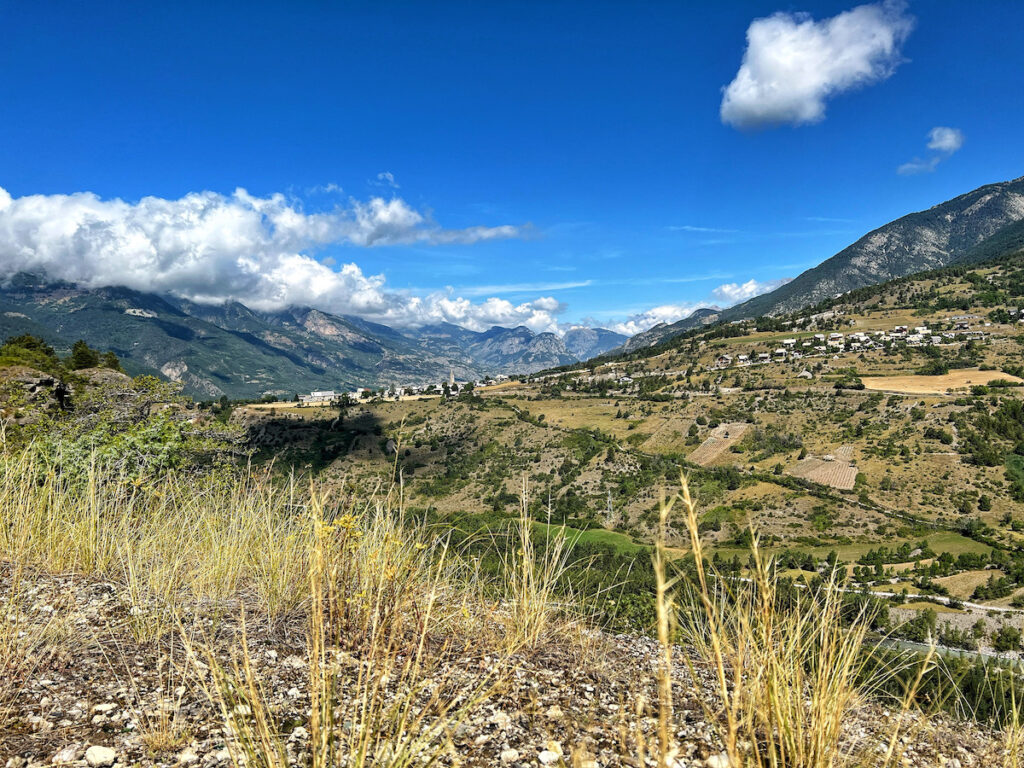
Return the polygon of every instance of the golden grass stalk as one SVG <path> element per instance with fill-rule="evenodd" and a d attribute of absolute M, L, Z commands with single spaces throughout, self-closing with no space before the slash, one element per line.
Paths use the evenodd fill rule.
<path fill-rule="evenodd" d="M 452 750 L 451 733 L 494 688 L 505 661 L 491 658 L 488 668 L 477 673 L 440 673 L 437 666 L 472 651 L 466 627 L 457 625 L 467 618 L 457 592 L 445 542 L 430 544 L 422 540 L 422 531 L 404 527 L 384 504 L 364 510 L 358 515 L 329 508 L 327 496 L 314 493 L 308 509 L 315 534 L 307 568 L 308 610 L 308 763 L 315 768 L 429 765 Z M 208 693 L 217 704 L 234 739 L 230 744 L 234 764 L 270 768 L 291 765 L 287 735 L 282 732 L 242 631 L 241 649 L 227 666 L 220 661 L 211 645 L 197 648 L 190 644 L 194 658 L 201 658 L 213 674 Z"/>
<path fill-rule="evenodd" d="M 499 586 L 504 605 L 497 618 L 503 624 L 505 649 L 509 654 L 536 648 L 555 634 L 566 635 L 573 628 L 577 628 L 583 619 L 582 600 L 571 584 L 568 574 L 575 565 L 572 555 L 575 540 L 567 535 L 564 527 L 546 525 L 543 544 L 539 548 L 533 539 L 534 523 L 528 511 L 528 499 L 524 481 L 519 518 L 512 528 L 509 546 L 495 546 L 500 561 L 502 582 Z"/>
<path fill-rule="evenodd" d="M 655 549 L 654 565 L 658 590 L 658 633 L 664 652 L 660 682 L 661 713 L 659 765 L 666 765 L 665 753 L 672 755 L 668 732 L 671 715 L 671 689 L 667 681 L 671 666 L 670 643 L 675 611 L 665 555 L 664 534 L 670 514 L 678 503 L 689 533 L 694 562 L 686 610 L 680 611 L 679 637 L 696 652 L 700 665 L 688 659 L 690 675 L 709 722 L 717 724 L 729 765 L 757 768 L 829 768 L 849 764 L 857 757 L 843 746 L 843 730 L 853 711 L 886 682 L 888 671 L 875 666 L 870 676 L 864 674 L 872 660 L 864 641 L 873 618 L 867 608 L 844 618 L 845 603 L 834 573 L 826 574 L 819 589 L 795 590 L 785 607 L 773 563 L 764 558 L 754 537 L 748 578 L 737 578 L 715 573 L 707 565 L 698 528 L 697 508 L 684 476 L 680 495 L 661 504 L 661 535 Z M 895 759 L 901 726 L 927 662 L 905 698 L 901 713 L 891 722 L 885 765 Z M 710 678 L 716 704 L 708 702 L 703 681 Z"/>

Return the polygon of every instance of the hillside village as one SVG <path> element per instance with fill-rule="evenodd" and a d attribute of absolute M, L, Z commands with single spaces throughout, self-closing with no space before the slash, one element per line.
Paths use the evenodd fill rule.
<path fill-rule="evenodd" d="M 347 403 L 363 401 L 373 398 L 400 400 L 406 398 L 448 396 L 456 396 L 461 393 L 470 392 L 475 388 L 484 387 L 509 381 L 510 377 L 501 373 L 492 377 L 488 376 L 476 381 L 456 381 L 453 370 L 448 381 L 423 385 L 409 384 L 375 390 L 368 387 L 358 387 L 348 392 L 338 392 L 334 390 L 321 390 L 298 396 L 297 401 L 299 407 L 326 406 L 339 406 Z"/>

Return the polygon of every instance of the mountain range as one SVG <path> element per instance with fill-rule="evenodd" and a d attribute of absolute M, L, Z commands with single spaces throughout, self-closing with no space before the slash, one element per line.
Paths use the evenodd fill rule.
<path fill-rule="evenodd" d="M 308 307 L 294 307 L 276 312 L 258 312 L 236 301 L 212 306 L 120 287 L 89 288 L 20 273 L 0 289 L 0 339 L 24 333 L 36 334 L 62 350 L 80 337 L 96 348 L 114 350 L 129 373 L 159 375 L 182 383 L 186 393 L 198 398 L 253 398 L 267 394 L 286 395 L 316 389 L 438 382 L 453 372 L 458 379 L 476 379 L 488 375 L 522 373 L 579 361 L 621 345 L 627 337 L 605 330 L 571 329 L 562 337 L 552 333 L 537 334 L 527 328 L 493 327 L 481 333 L 445 323 L 402 331 L 356 317 L 335 315 Z"/>
<path fill-rule="evenodd" d="M 119 287 L 89 288 L 21 273 L 0 286 L 0 338 L 29 332 L 64 350 L 79 337 L 98 348 L 115 350 L 130 373 L 152 373 L 182 382 L 187 393 L 199 398 L 286 395 L 311 389 L 435 382 L 454 372 L 459 379 L 476 379 L 488 375 L 525 373 L 647 347 L 700 325 L 788 313 L 851 291 L 936 267 L 981 261 L 1014 246 L 1024 246 L 1024 176 L 1011 181 L 989 184 L 921 212 L 908 214 L 870 232 L 835 255 L 773 291 L 726 309 L 706 307 L 673 324 L 660 324 L 629 338 L 605 329 L 574 327 L 562 335 L 534 332 L 525 327 L 472 330 L 446 323 L 400 330 L 352 316 L 335 315 L 309 307 L 293 307 L 274 312 L 257 311 L 236 302 L 211 305 Z"/>
<path fill-rule="evenodd" d="M 669 337 L 704 324 L 782 314 L 813 305 L 855 289 L 884 282 L 899 277 L 960 262 L 967 263 L 981 261 L 1017 242 L 1024 244 L 1024 176 L 1013 180 L 986 185 L 926 210 L 906 215 L 872 231 L 835 255 L 776 289 L 724 310 L 713 308 L 700 309 L 676 323 L 658 325 L 631 338 L 621 349 L 626 352 L 655 344 Z"/>

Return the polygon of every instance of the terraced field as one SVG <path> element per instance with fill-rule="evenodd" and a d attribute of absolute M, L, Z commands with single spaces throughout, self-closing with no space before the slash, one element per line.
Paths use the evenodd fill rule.
<path fill-rule="evenodd" d="M 790 472 L 793 476 L 809 480 L 841 490 L 853 490 L 858 470 L 852 462 L 853 452 L 853 446 L 843 445 L 838 448 L 835 453 L 821 457 L 813 457 L 809 456 L 799 462 Z"/>
<path fill-rule="evenodd" d="M 735 422 L 721 425 L 713 430 L 710 436 L 703 441 L 689 456 L 689 460 L 702 466 L 710 466 L 733 446 L 739 443 L 749 427 L 747 423 Z"/>

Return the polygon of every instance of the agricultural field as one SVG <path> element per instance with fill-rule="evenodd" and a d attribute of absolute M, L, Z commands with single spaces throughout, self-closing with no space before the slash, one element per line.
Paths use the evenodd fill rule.
<path fill-rule="evenodd" d="M 874 377 L 863 377 L 862 381 L 866 389 L 887 392 L 906 394 L 944 394 L 959 390 L 965 390 L 975 385 L 987 385 L 994 381 L 1006 381 L 1019 385 L 1024 383 L 1021 378 L 1007 374 L 1001 371 L 982 371 L 975 369 L 962 369 L 942 375 L 933 376 L 917 375 Z"/>

